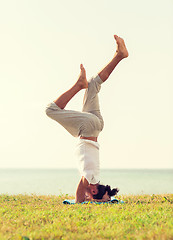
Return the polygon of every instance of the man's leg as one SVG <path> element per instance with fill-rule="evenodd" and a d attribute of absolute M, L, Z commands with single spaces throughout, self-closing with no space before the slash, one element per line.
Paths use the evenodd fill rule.
<path fill-rule="evenodd" d="M 67 103 L 71 100 L 74 95 L 82 89 L 86 88 L 88 87 L 88 83 L 86 79 L 86 75 L 85 70 L 82 64 L 81 63 L 80 69 L 81 67 L 81 72 L 77 81 L 73 87 L 66 92 L 61 95 L 58 99 L 53 102 L 50 103 L 46 108 L 46 114 L 51 118 L 56 121 L 66 129 L 72 136 L 77 137 L 81 134 L 86 134 L 87 130 L 85 126 L 88 118 L 89 121 L 90 117 L 89 115 L 90 114 L 77 111 L 70 110 L 66 110 L 64 109 Z"/>
<path fill-rule="evenodd" d="M 96 115 L 100 120 L 101 124 L 102 128 L 103 126 L 103 119 L 101 115 L 100 110 L 98 94 L 100 90 L 101 86 L 102 83 L 106 81 L 119 62 L 123 59 L 127 57 L 128 57 L 128 52 L 125 45 L 124 40 L 116 35 L 114 35 L 117 45 L 117 49 L 115 54 L 113 58 L 98 74 L 95 78 L 91 78 L 88 83 L 88 87 L 85 92 L 83 103 L 83 112 L 89 112 Z"/>
<path fill-rule="evenodd" d="M 115 54 L 112 60 L 101 70 L 98 74 L 104 83 L 105 80 L 106 81 L 119 62 L 123 59 L 128 57 L 128 55 L 129 55 L 123 39 L 119 37 L 116 35 L 114 35 L 114 37 L 116 41 L 117 45 L 117 49 Z"/>
<path fill-rule="evenodd" d="M 62 109 L 64 109 L 67 104 L 77 92 L 78 92 L 82 89 L 84 89 L 88 87 L 88 83 L 86 79 L 86 73 L 84 68 L 82 64 L 80 66 L 81 72 L 77 81 L 73 87 L 59 97 L 54 101 L 56 105 Z"/>
<path fill-rule="evenodd" d="M 99 120 L 99 125 L 97 125 L 97 129 L 101 131 L 103 127 L 103 119 L 101 115 L 100 109 L 99 100 L 98 94 L 101 88 L 101 85 L 103 82 L 99 76 L 98 74 L 96 77 L 92 77 L 88 82 L 88 87 L 85 92 L 84 97 L 83 103 L 83 107 L 82 111 L 85 112 L 91 113 L 97 116 L 97 117 L 100 121 Z"/>

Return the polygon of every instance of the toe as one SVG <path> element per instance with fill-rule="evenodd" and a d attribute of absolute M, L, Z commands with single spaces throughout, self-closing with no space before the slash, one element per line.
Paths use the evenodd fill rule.
<path fill-rule="evenodd" d="M 119 37 L 116 35 L 114 35 L 115 40 L 117 40 Z"/>

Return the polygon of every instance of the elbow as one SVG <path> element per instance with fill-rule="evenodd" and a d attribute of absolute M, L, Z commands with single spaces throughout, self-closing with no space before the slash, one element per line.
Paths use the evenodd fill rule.
<path fill-rule="evenodd" d="M 87 187 L 89 184 L 88 180 L 83 176 L 82 175 L 81 181 L 84 187 Z"/>

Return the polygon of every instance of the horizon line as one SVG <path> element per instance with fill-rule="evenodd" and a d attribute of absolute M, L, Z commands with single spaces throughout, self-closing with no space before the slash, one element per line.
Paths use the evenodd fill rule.
<path fill-rule="evenodd" d="M 76 168 L 67 168 L 63 167 L 59 168 L 49 168 L 43 167 L 45 168 L 41 167 L 43 168 L 39 167 L 27 167 L 29 168 L 25 167 L 3 167 L 1 168 L 0 166 L 0 170 L 6 170 L 4 169 L 8 170 L 6 169 L 11 170 L 79 170 Z M 100 168 L 100 170 L 173 170 L 173 168 L 149 168 L 143 167 L 145 168 L 140 167 L 142 168 Z"/>

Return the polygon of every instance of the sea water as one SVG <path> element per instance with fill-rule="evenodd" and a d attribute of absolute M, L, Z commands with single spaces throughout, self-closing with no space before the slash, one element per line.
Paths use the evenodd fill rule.
<path fill-rule="evenodd" d="M 76 169 L 0 169 L 0 194 L 28 194 L 47 195 L 74 194 L 80 177 Z M 160 194 L 173 193 L 173 169 L 110 169 L 101 169 L 101 183 L 111 185 L 111 187 L 118 187 L 120 190 L 119 194 L 131 194 L 135 195 L 140 194 Z"/>

